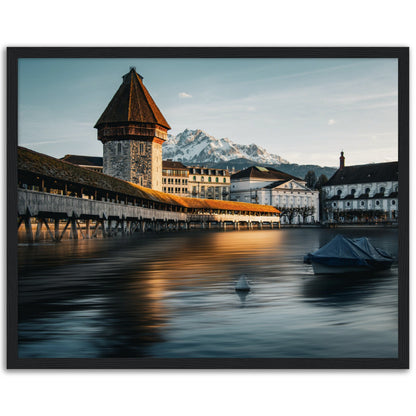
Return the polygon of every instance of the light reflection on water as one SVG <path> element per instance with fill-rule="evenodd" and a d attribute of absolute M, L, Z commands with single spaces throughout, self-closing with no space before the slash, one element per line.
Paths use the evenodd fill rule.
<path fill-rule="evenodd" d="M 371 276 L 314 276 L 311 267 L 302 263 L 304 254 L 317 249 L 339 232 L 351 237 L 368 236 L 375 245 L 397 256 L 398 233 L 393 229 L 284 229 L 280 230 L 149 234 L 123 239 L 65 241 L 58 244 L 19 245 L 19 357 L 77 358 L 84 357 L 320 357 L 397 357 L 397 265 L 390 271 Z M 233 289 L 238 276 L 243 273 L 248 275 L 252 290 L 247 294 L 239 294 Z"/>

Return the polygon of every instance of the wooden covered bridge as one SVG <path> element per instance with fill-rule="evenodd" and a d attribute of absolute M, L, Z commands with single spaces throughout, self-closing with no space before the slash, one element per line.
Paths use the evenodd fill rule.
<path fill-rule="evenodd" d="M 60 241 L 65 235 L 75 239 L 80 238 L 106 237 L 118 234 L 131 234 L 135 232 L 215 227 L 221 229 L 239 229 L 241 225 L 248 228 L 279 227 L 280 223 L 279 211 L 271 206 L 236 202 L 178 197 L 150 189 L 69 163 L 19 146 L 18 151 L 18 229 L 25 229 L 25 237 L 28 242 L 39 241 L 42 231 L 46 230 L 47 236 L 54 241 Z"/>

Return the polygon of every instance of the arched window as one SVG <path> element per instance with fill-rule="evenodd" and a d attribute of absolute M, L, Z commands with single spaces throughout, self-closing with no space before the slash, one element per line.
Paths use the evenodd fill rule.
<path fill-rule="evenodd" d="M 333 207 L 337 207 L 335 206 L 337 205 L 335 201 L 333 204 Z"/>
<path fill-rule="evenodd" d="M 375 203 L 378 207 L 380 205 L 380 201 L 377 200 Z"/>
<path fill-rule="evenodd" d="M 364 206 L 364 201 L 360 201 L 360 205 L 363 206 Z"/>
<path fill-rule="evenodd" d="M 211 182 L 211 177 L 208 177 L 208 182 Z"/>
<path fill-rule="evenodd" d="M 226 178 L 223 178 L 223 182 L 225 183 L 226 182 Z"/>
<path fill-rule="evenodd" d="M 337 193 L 338 196 L 341 196 L 342 192 L 342 190 L 338 190 Z"/>
<path fill-rule="evenodd" d="M 391 204 L 394 205 L 396 204 L 396 201 L 394 200 L 392 200 Z"/>
<path fill-rule="evenodd" d="M 216 178 L 216 182 L 218 183 L 219 182 L 219 178 L 217 176 Z"/>
<path fill-rule="evenodd" d="M 351 191 L 351 195 L 355 195 L 356 191 L 356 189 L 352 188 Z"/>
<path fill-rule="evenodd" d="M 383 193 L 384 195 L 385 191 L 385 187 L 381 187 L 380 189 L 380 193 Z"/>
<path fill-rule="evenodd" d="M 193 176 L 193 181 L 196 181 L 196 176 Z"/>
<path fill-rule="evenodd" d="M 349 207 L 350 206 L 350 202 L 347 202 L 347 206 Z"/>
<path fill-rule="evenodd" d="M 369 194 L 370 192 L 370 188 L 366 188 L 365 191 L 366 194 Z"/>

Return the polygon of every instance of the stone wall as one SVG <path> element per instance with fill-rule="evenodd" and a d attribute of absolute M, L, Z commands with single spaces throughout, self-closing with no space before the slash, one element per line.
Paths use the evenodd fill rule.
<path fill-rule="evenodd" d="M 103 173 L 124 180 L 129 181 L 131 180 L 130 169 L 131 171 L 130 164 L 131 157 L 130 154 L 130 142 L 127 140 L 122 140 L 118 141 L 108 141 L 103 144 Z"/>
<path fill-rule="evenodd" d="M 103 158 L 103 173 L 149 188 L 162 191 L 162 145 L 155 142 L 143 140 L 113 140 L 104 143 Z"/>

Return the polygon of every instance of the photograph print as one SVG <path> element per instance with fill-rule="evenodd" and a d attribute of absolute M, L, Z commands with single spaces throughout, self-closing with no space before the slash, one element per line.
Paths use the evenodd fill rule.
<path fill-rule="evenodd" d="M 307 49 L 237 48 L 70 49 L 8 48 L 8 255 L 8 368 L 408 368 L 408 100 L 408 48 Z"/>

